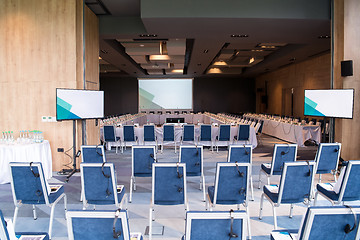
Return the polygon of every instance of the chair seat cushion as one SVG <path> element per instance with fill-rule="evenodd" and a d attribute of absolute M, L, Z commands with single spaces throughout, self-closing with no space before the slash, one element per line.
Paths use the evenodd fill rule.
<path fill-rule="evenodd" d="M 278 194 L 279 189 L 277 185 L 265 185 L 263 188 L 263 190 L 264 194 L 268 196 L 271 200 L 272 202 L 276 203 L 278 202 L 279 192 Z"/>
<path fill-rule="evenodd" d="M 42 232 L 16 232 L 15 235 L 18 236 L 18 235 L 25 236 L 23 235 L 27 236 L 28 234 L 28 236 L 41 235 L 45 235 L 45 236 L 44 240 L 49 240 L 49 238 L 48 233 Z"/>
<path fill-rule="evenodd" d="M 266 174 L 270 174 L 271 168 L 271 164 L 267 163 L 263 164 L 261 164 L 261 168 Z"/>
<path fill-rule="evenodd" d="M 121 192 L 118 192 L 117 195 L 118 199 L 118 203 L 114 203 L 114 198 L 112 197 L 108 199 L 110 200 L 88 200 L 88 203 L 91 204 L 98 205 L 96 204 L 103 205 L 117 204 L 121 202 L 123 198 L 126 191 L 125 187 L 123 187 Z"/>
<path fill-rule="evenodd" d="M 316 187 L 319 192 L 325 196 L 332 200 L 337 201 L 339 197 L 339 194 L 335 194 L 337 193 L 333 190 L 332 186 L 326 183 L 318 183 Z"/>

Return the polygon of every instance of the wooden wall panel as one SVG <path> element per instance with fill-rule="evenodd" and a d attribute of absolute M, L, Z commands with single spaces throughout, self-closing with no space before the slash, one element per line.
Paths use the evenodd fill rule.
<path fill-rule="evenodd" d="M 78 67 L 77 63 L 77 47 L 78 42 L 76 37 L 77 27 L 76 23 L 77 5 L 75 0 L 9 0 L 0 2 L 0 112 L 0 131 L 12 130 L 17 136 L 20 130 L 41 130 L 50 142 L 53 160 L 53 171 L 62 169 L 64 163 L 68 163 L 70 159 L 63 154 L 55 150 L 60 147 L 66 150 L 72 147 L 72 122 L 41 122 L 41 116 L 56 116 L 56 88 L 76 88 Z"/>
<path fill-rule="evenodd" d="M 353 76 L 343 77 L 343 88 L 351 88 L 355 89 L 354 110 L 354 114 L 353 119 L 347 119 L 341 120 L 342 124 L 342 157 L 346 160 L 360 159 L 360 123 L 359 125 L 360 117 L 360 43 L 360 20 L 359 16 L 360 8 L 360 1 L 356 0 L 348 0 L 344 2 L 344 60 L 353 60 Z"/>
<path fill-rule="evenodd" d="M 265 110 L 265 104 L 261 103 L 261 96 L 265 95 L 265 92 L 257 93 L 256 111 L 260 113 L 281 114 L 285 111 L 287 115 L 290 115 L 288 107 L 288 103 L 282 103 L 283 99 L 289 99 L 289 96 L 283 96 L 283 93 L 291 94 L 291 87 L 294 91 L 294 116 L 299 117 L 303 117 L 304 105 L 304 89 L 325 89 L 330 87 L 330 73 L 331 61 L 330 54 L 325 54 L 320 56 L 309 59 L 309 60 L 287 66 L 275 71 L 261 75 L 256 80 L 256 88 L 261 88 L 265 89 L 265 82 L 267 82 L 268 104 L 268 108 Z M 285 110 L 281 108 L 285 106 Z"/>

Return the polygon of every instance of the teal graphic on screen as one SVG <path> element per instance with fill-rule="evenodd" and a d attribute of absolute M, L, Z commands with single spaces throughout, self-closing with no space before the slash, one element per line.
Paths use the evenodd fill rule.
<path fill-rule="evenodd" d="M 139 109 L 192 109 L 192 79 L 139 79 Z"/>
<path fill-rule="evenodd" d="M 353 118 L 353 111 L 354 89 L 331 89 L 329 90 L 305 90 L 304 115 L 313 116 L 326 117 Z"/>
<path fill-rule="evenodd" d="M 64 120 L 67 119 L 81 119 L 80 117 L 75 114 L 71 112 L 72 105 L 65 101 L 59 97 L 57 97 L 57 118 L 60 119 Z"/>
<path fill-rule="evenodd" d="M 83 90 L 69 89 L 57 89 L 56 94 L 56 108 L 57 120 L 73 120 L 80 119 L 103 118 L 104 116 L 104 92 L 102 91 Z"/>

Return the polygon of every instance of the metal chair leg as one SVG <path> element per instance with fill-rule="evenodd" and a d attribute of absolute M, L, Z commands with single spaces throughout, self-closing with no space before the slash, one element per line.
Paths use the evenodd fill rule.
<path fill-rule="evenodd" d="M 294 204 L 291 204 L 290 207 L 290 211 L 289 218 L 292 218 L 293 216 L 293 212 Z"/>
<path fill-rule="evenodd" d="M 249 206 L 246 206 L 247 220 L 248 237 L 248 239 L 251 239 L 252 238 L 251 233 L 251 226 L 250 219 Z"/>
<path fill-rule="evenodd" d="M 277 230 L 277 219 L 276 210 L 274 205 L 272 205 L 273 211 L 274 225 L 274 229 Z"/>
<path fill-rule="evenodd" d="M 130 190 L 129 201 L 131 204 L 132 200 L 133 183 L 134 184 L 133 176 L 131 176 L 130 183 Z"/>
<path fill-rule="evenodd" d="M 19 207 L 20 206 L 16 206 L 15 209 L 13 219 L 13 223 L 15 229 L 15 226 L 17 218 Z"/>
<path fill-rule="evenodd" d="M 33 216 L 34 220 L 37 220 L 37 216 L 36 209 L 35 205 L 33 205 Z"/>
<path fill-rule="evenodd" d="M 261 196 L 260 205 L 259 218 L 261 221 L 262 217 L 263 203 L 264 198 L 264 194 L 262 194 Z"/>
<path fill-rule="evenodd" d="M 149 240 L 153 239 L 152 238 L 152 216 L 153 210 L 154 209 L 150 208 L 149 213 Z"/>

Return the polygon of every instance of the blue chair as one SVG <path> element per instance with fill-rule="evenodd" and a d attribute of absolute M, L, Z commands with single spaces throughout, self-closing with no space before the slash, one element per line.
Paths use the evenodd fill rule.
<path fill-rule="evenodd" d="M 334 240 L 355 239 L 359 239 L 359 230 L 360 210 L 360 206 L 340 206 L 332 207 L 326 206 L 328 207 L 309 207 L 306 212 L 299 230 L 276 230 L 271 233 L 271 240 L 293 239 L 306 240 L 316 240 L 329 239 Z"/>
<path fill-rule="evenodd" d="M 244 144 L 249 143 L 250 135 L 250 125 L 246 124 L 242 124 L 238 125 L 238 132 L 237 136 L 234 137 L 234 141 L 235 139 L 238 144 L 239 141 L 243 141 L 246 143 Z"/>
<path fill-rule="evenodd" d="M 343 167 L 342 172 L 337 183 L 336 184 L 326 183 L 320 183 L 316 185 L 317 191 L 315 197 L 314 206 L 317 202 L 317 198 L 319 194 L 332 203 L 332 205 L 337 204 L 344 204 L 344 202 L 348 202 L 360 200 L 360 160 L 352 160 L 347 163 L 347 165 Z"/>
<path fill-rule="evenodd" d="M 296 161 L 297 149 L 297 144 L 275 144 L 271 163 L 267 163 L 261 164 L 261 166 L 259 174 L 259 184 L 258 188 L 260 189 L 261 185 L 261 174 L 262 172 L 266 175 L 267 179 L 267 184 L 270 185 L 270 177 L 273 175 L 281 175 L 282 171 L 283 164 L 286 162 L 292 162 Z"/>
<path fill-rule="evenodd" d="M 116 153 L 118 152 L 117 148 L 119 147 L 117 146 L 121 146 L 120 137 L 116 137 L 115 130 L 114 126 L 110 125 L 105 125 L 107 126 L 103 126 L 103 132 L 104 140 L 104 144 L 107 144 L 107 148 L 108 150 L 111 149 L 111 144 L 114 144 L 116 149 Z"/>
<path fill-rule="evenodd" d="M 220 125 L 219 131 L 219 135 L 217 136 L 216 137 L 216 148 L 218 153 L 218 148 L 219 142 L 227 142 L 227 147 L 229 144 L 230 140 L 231 126 L 229 125 Z"/>
<path fill-rule="evenodd" d="M 249 163 L 251 167 L 250 168 L 250 176 L 251 194 L 251 200 L 254 201 L 253 183 L 252 172 L 252 146 L 250 145 L 245 145 L 241 146 L 237 145 L 230 145 L 229 147 L 228 158 L 227 162 L 247 163 Z"/>
<path fill-rule="evenodd" d="M 2 212 L 0 209 L 0 239 L 6 240 L 10 240 L 10 236 L 11 234 L 8 230 L 8 224 L 5 220 Z M 42 240 L 49 240 L 49 237 L 47 233 L 41 232 L 16 232 L 15 235 L 18 236 L 24 237 L 32 235 L 31 236 L 43 237 Z M 12 230 L 14 231 L 13 228 Z M 14 235 L 13 237 L 15 237 Z"/>
<path fill-rule="evenodd" d="M 175 148 L 175 153 L 177 152 L 175 136 L 175 132 L 174 125 L 168 124 L 164 124 L 163 127 L 163 135 L 162 144 L 161 153 L 163 153 L 164 146 L 164 142 L 174 142 Z"/>
<path fill-rule="evenodd" d="M 230 239 L 234 239 L 245 240 L 246 235 L 245 232 L 246 222 L 248 218 L 245 211 L 218 211 L 214 212 L 200 211 L 190 211 L 186 213 L 185 234 L 181 240 L 229 240 L 229 237 L 232 236 Z"/>
<path fill-rule="evenodd" d="M 52 235 L 52 228 L 54 216 L 54 212 L 56 204 L 63 198 L 64 202 L 65 213 L 66 213 L 67 199 L 65 194 L 63 185 L 56 185 L 50 186 L 47 182 L 44 176 L 42 165 L 40 162 L 21 163 L 17 162 L 10 162 L 9 164 L 11 171 L 11 183 L 12 191 L 15 207 L 14 217 L 13 220 L 15 228 L 19 208 L 24 204 L 31 204 L 33 207 L 33 213 L 35 221 L 37 218 L 35 205 L 45 205 L 51 208 L 50 220 L 49 225 L 49 239 Z"/>
<path fill-rule="evenodd" d="M 135 135 L 134 125 L 124 125 L 123 128 L 123 137 L 122 142 L 123 144 L 121 149 L 123 154 L 123 151 L 124 147 L 126 151 L 127 143 L 127 142 L 131 143 L 138 144 L 138 139 Z"/>
<path fill-rule="evenodd" d="M 211 144 L 211 151 L 213 151 L 213 147 L 212 130 L 212 126 L 210 125 L 200 125 L 200 136 L 198 142 L 200 144 L 204 142 L 210 142 Z"/>
<path fill-rule="evenodd" d="M 333 174 L 335 182 L 336 182 L 336 175 L 340 156 L 341 144 L 339 143 L 320 143 L 315 157 L 316 167 L 316 173 L 319 174 L 319 182 L 321 182 L 321 176 L 322 174 L 331 173 Z"/>
<path fill-rule="evenodd" d="M 261 120 L 258 122 L 259 126 L 260 127 L 258 127 L 256 132 L 257 140 L 260 146 L 261 144 L 262 146 L 262 142 L 261 138 L 263 129 L 264 122 L 265 121 Z"/>
<path fill-rule="evenodd" d="M 152 223 L 154 220 L 154 205 L 176 205 L 183 204 L 186 212 L 188 208 L 187 192 L 186 181 L 186 167 L 185 163 L 154 163 L 152 166 L 152 194 L 150 207 L 149 220 L 149 240 L 153 239 L 152 238 Z"/>
<path fill-rule="evenodd" d="M 315 162 L 285 162 L 283 166 L 282 173 L 279 186 L 277 185 L 265 185 L 263 188 L 263 192 L 261 197 L 259 219 L 262 219 L 263 201 L 265 196 L 271 204 L 273 209 L 274 227 L 277 230 L 276 208 L 283 204 L 290 204 L 290 212 L 289 217 L 292 218 L 294 204 L 304 202 L 309 206 L 311 197 L 314 176 Z"/>
<path fill-rule="evenodd" d="M 144 133 L 143 141 L 145 146 L 147 144 L 145 143 L 155 144 L 156 148 L 156 153 L 158 149 L 157 138 L 155 132 L 155 126 L 153 125 L 144 125 L 143 127 Z"/>
<path fill-rule="evenodd" d="M 212 210 L 212 208 L 216 207 L 216 204 L 225 205 L 237 205 L 237 208 L 239 211 L 241 203 L 246 209 L 248 220 L 248 236 L 251 240 L 251 233 L 249 212 L 248 197 L 249 180 L 250 172 L 250 167 L 251 167 L 249 163 L 217 163 L 216 167 L 215 186 L 208 186 L 208 200 L 206 204 L 206 209 Z"/>
<path fill-rule="evenodd" d="M 201 146 L 180 146 L 179 162 L 187 164 L 186 165 L 186 173 L 187 177 L 198 176 L 200 177 L 200 190 L 203 190 L 203 201 L 205 202 L 206 198 L 205 187 L 205 179 L 203 171 L 203 147 Z"/>
<path fill-rule="evenodd" d="M 87 163 L 99 163 L 106 162 L 104 147 L 105 146 L 99 145 L 92 146 L 90 145 L 82 145 L 81 148 L 81 156 L 82 162 Z"/>
<path fill-rule="evenodd" d="M 88 203 L 94 205 L 94 210 L 96 205 L 115 205 L 122 208 L 123 201 L 127 202 L 125 191 L 125 187 L 122 185 L 117 185 L 117 182 L 113 163 L 104 162 L 104 163 L 80 163 L 81 181 L 81 185 L 82 189 L 83 209 L 84 210 L 88 207 Z"/>
<path fill-rule="evenodd" d="M 130 233 L 127 211 L 121 210 L 119 209 L 115 211 L 67 211 L 67 219 L 68 239 L 71 240 L 108 240 L 112 239 L 127 240 L 143 240 L 141 233 Z"/>
<path fill-rule="evenodd" d="M 156 157 L 156 155 L 155 146 L 133 146 L 132 151 L 132 169 L 130 183 L 130 193 L 129 202 L 132 202 L 132 194 L 133 190 L 136 191 L 136 181 L 135 177 L 151 177 L 152 175 L 152 163 L 157 162 Z"/>
<path fill-rule="evenodd" d="M 195 145 L 195 130 L 194 125 L 184 125 L 183 128 L 183 135 L 181 139 L 181 144 L 182 146 L 183 142 L 193 142 Z"/>

